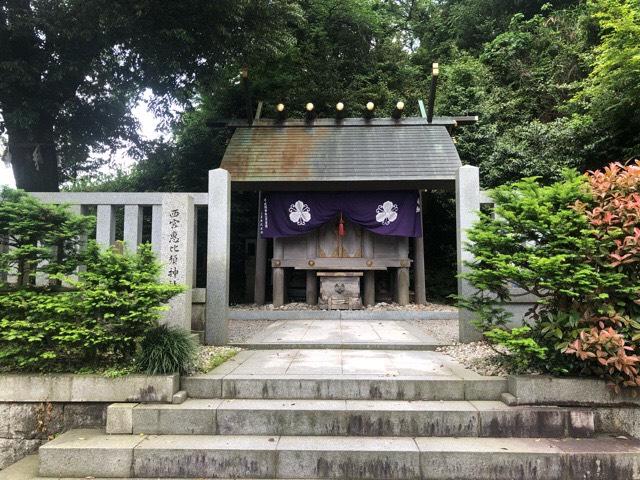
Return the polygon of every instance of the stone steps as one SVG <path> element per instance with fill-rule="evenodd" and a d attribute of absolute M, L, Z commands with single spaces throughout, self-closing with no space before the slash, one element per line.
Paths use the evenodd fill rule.
<path fill-rule="evenodd" d="M 188 377 L 182 377 L 181 388 L 187 392 L 189 398 L 207 399 L 216 398 L 255 399 L 303 399 L 328 400 L 499 400 L 502 393 L 507 391 L 506 379 L 499 377 L 481 377 L 461 378 L 457 376 L 439 375 L 428 376 L 420 375 L 413 376 L 351 375 L 274 375 L 205 374 Z"/>
<path fill-rule="evenodd" d="M 594 435 L 594 414 L 591 410 L 550 407 L 510 407 L 498 401 L 367 401 L 359 400 L 255 400 L 239 399 L 217 400 L 198 400 L 190 399 L 179 405 L 139 404 L 131 409 L 131 430 L 125 433 L 168 435 L 266 435 L 321 436 L 440 437 L 454 436 L 459 437 L 588 437 Z M 115 409 L 109 408 L 109 415 L 116 414 Z"/>
<path fill-rule="evenodd" d="M 107 435 L 97 430 L 75 430 L 64 434 L 40 448 L 40 475 L 44 477 L 81 478 L 90 477 L 125 478 L 243 478 L 382 480 L 387 479 L 491 480 L 566 479 L 640 479 L 640 440 L 601 436 L 588 439 L 411 437 L 351 437 L 184 435 Z"/>

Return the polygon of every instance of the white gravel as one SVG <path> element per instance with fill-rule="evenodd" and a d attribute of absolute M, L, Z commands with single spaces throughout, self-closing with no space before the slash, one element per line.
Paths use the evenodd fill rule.
<path fill-rule="evenodd" d="M 509 373 L 508 366 L 505 362 L 505 357 L 494 350 L 486 341 L 474 342 L 438 347 L 437 351 L 448 355 L 466 367 L 482 375 L 489 376 L 505 376 Z"/>
<path fill-rule="evenodd" d="M 442 344 L 449 345 L 457 343 L 459 334 L 458 329 L 459 323 L 457 319 L 440 319 L 436 320 L 414 319 L 407 322 L 412 325 L 427 335 L 432 337 Z"/>
<path fill-rule="evenodd" d="M 271 324 L 276 322 L 276 320 L 229 320 L 229 343 L 243 343 L 256 334 L 266 328 Z"/>
<path fill-rule="evenodd" d="M 424 305 L 420 304 L 412 304 L 404 306 L 393 303 L 380 302 L 372 306 L 366 307 L 361 311 L 433 311 L 456 312 L 457 308 L 451 305 L 434 303 L 428 303 Z M 303 311 L 308 311 L 319 310 L 318 305 L 310 305 L 300 302 L 292 302 L 276 308 L 271 304 L 262 305 L 250 304 L 240 304 L 229 307 L 234 310 L 267 311 L 290 311 L 294 310 Z"/>

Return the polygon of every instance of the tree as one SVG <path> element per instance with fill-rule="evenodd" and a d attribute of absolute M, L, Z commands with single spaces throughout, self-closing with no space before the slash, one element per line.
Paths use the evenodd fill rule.
<path fill-rule="evenodd" d="M 108 150 L 128 142 L 141 147 L 131 109 L 145 88 L 151 88 L 156 96 L 155 108 L 162 113 L 172 102 L 191 100 L 196 79 L 218 74 L 221 65 L 280 48 L 288 42 L 287 25 L 295 20 L 296 10 L 289 0 L 217 0 L 154 1 L 100 0 L 6 0 L 0 3 L 0 128 L 8 134 L 8 152 L 18 187 L 28 190 L 57 190 L 60 182 L 85 169 L 94 169 L 95 165 L 85 163 L 90 152 Z"/>
<path fill-rule="evenodd" d="M 640 2 L 636 0 L 591 0 L 589 4 L 589 12 L 600 28 L 600 39 L 591 57 L 592 69 L 586 81 L 580 85 L 580 90 L 573 100 L 573 104 L 589 132 L 596 147 L 591 166 L 596 167 L 606 163 L 612 159 L 622 160 L 640 156 L 640 65 Z"/>

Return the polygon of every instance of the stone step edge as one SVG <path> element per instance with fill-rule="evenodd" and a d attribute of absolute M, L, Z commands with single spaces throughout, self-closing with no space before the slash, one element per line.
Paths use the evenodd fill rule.
<path fill-rule="evenodd" d="M 596 432 L 594 412 L 588 409 L 575 409 L 563 407 L 509 407 L 498 401 L 418 401 L 284 400 L 196 400 L 190 399 L 180 405 L 142 404 L 131 403 L 110 405 L 107 410 L 107 434 L 181 434 L 204 435 L 223 434 L 249 435 L 273 435 L 287 433 L 294 435 L 383 436 L 423 434 L 437 436 L 512 436 L 516 437 L 537 436 L 561 437 L 568 435 L 579 437 L 590 437 Z M 440 420 L 431 428 L 427 427 L 430 419 Z"/>
<path fill-rule="evenodd" d="M 78 478 L 91 477 L 127 478 L 133 472 L 140 473 L 140 477 L 170 478 L 177 476 L 194 478 L 211 475 L 218 478 L 228 473 L 234 478 L 336 478 L 332 473 L 346 466 L 360 473 L 355 478 L 372 478 L 371 471 L 382 464 L 393 465 L 393 471 L 384 477 L 403 479 L 438 479 L 449 478 L 468 479 L 489 478 L 495 467 L 501 474 L 500 478 L 558 478 L 570 470 L 575 476 L 565 478 L 637 478 L 640 467 L 640 440 L 607 436 L 583 439 L 458 438 L 454 437 L 426 438 L 397 437 L 386 438 L 256 436 L 252 437 L 226 436 L 188 436 L 107 435 L 95 430 L 75 430 L 66 433 L 40 448 L 40 476 L 57 478 L 64 477 Z M 215 462 L 202 461 L 207 455 L 214 455 Z M 584 476 L 599 469 L 599 476 Z M 222 469 L 212 474 L 211 469 Z M 512 475 L 524 471 L 525 475 Z M 317 472 L 322 464 L 323 472 Z"/>
<path fill-rule="evenodd" d="M 52 480 L 52 477 L 40 477 L 38 472 L 39 462 L 37 454 L 31 454 L 0 471 L 0 480 Z M 132 480 L 133 477 L 120 477 L 116 478 L 94 477 L 90 480 Z M 70 480 L 70 477 L 56 477 L 53 480 Z M 156 478 L 139 478 L 135 480 L 159 480 Z M 183 478 L 168 478 L 162 480 L 186 480 Z M 282 480 L 280 479 L 263 479 L 266 480 Z M 231 479 L 218 479 L 221 480 L 233 480 Z M 304 480 L 302 479 L 289 479 L 292 480 Z"/>
<path fill-rule="evenodd" d="M 341 379 L 333 375 L 262 375 L 258 376 L 231 374 L 222 375 L 212 374 L 203 374 L 181 378 L 181 390 L 186 391 L 189 398 L 203 399 L 222 398 L 255 399 L 287 399 L 296 398 L 300 399 L 373 400 L 501 400 L 501 395 L 507 391 L 507 379 L 503 377 L 479 377 L 463 378 L 452 376 L 434 377 L 413 376 L 343 375 Z"/>
<path fill-rule="evenodd" d="M 428 343 L 424 342 L 402 343 L 327 343 L 318 342 L 310 343 L 291 342 L 253 343 L 235 342 L 228 345 L 249 350 L 272 350 L 305 349 L 356 350 L 398 350 L 421 351 L 434 351 L 439 347 L 450 345 L 446 343 Z"/>

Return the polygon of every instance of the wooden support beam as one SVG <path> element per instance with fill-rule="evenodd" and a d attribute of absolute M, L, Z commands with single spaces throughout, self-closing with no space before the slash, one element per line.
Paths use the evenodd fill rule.
<path fill-rule="evenodd" d="M 315 270 L 308 270 L 306 273 L 306 303 L 310 305 L 317 305 L 318 301 L 318 281 Z M 306 240 L 307 259 L 311 260 L 315 259 L 317 255 L 318 234 L 317 230 L 308 234 Z"/>
<path fill-rule="evenodd" d="M 413 265 L 414 267 L 414 277 L 415 299 L 416 304 L 426 304 L 426 289 L 425 266 L 424 237 L 424 225 L 422 224 L 423 212 L 422 192 L 420 192 L 419 203 L 421 212 L 420 217 L 420 221 L 423 233 L 423 236 L 414 238 L 414 244 L 415 256 Z"/>
<path fill-rule="evenodd" d="M 434 110 L 435 100 L 436 95 L 437 81 L 439 74 L 439 67 L 437 63 L 434 63 L 432 67 L 431 87 L 430 90 L 428 103 L 427 120 L 430 123 L 432 123 Z"/>
<path fill-rule="evenodd" d="M 258 305 L 264 305 L 266 294 L 266 279 L 267 257 L 267 240 L 261 237 L 260 214 L 262 211 L 262 192 L 259 193 L 258 208 L 259 215 L 258 219 L 256 243 L 256 249 L 255 260 L 256 262 L 254 284 L 254 302 Z"/>
<path fill-rule="evenodd" d="M 363 298 L 365 306 L 371 306 L 375 304 L 375 273 L 372 269 L 364 272 L 363 284 L 364 298 Z M 363 256 L 369 261 L 373 262 L 374 254 L 374 246 L 373 237 L 371 232 L 363 229 Z"/>
<path fill-rule="evenodd" d="M 285 269 L 279 266 L 273 266 L 273 303 L 274 307 L 281 307 L 285 302 Z M 276 263 L 282 260 L 284 251 L 282 241 L 276 237 L 273 242 L 273 262 Z"/>
<path fill-rule="evenodd" d="M 397 268 L 397 278 L 396 282 L 397 294 L 397 300 L 399 305 L 403 306 L 409 304 L 409 287 L 410 279 L 409 268 L 405 267 Z"/>
<path fill-rule="evenodd" d="M 364 272 L 364 280 L 363 278 L 364 286 L 364 306 L 370 306 L 375 305 L 375 272 L 371 270 Z"/>
<path fill-rule="evenodd" d="M 318 301 L 318 280 L 316 275 L 316 271 L 308 270 L 306 273 L 306 303 L 310 305 L 317 305 Z"/>

